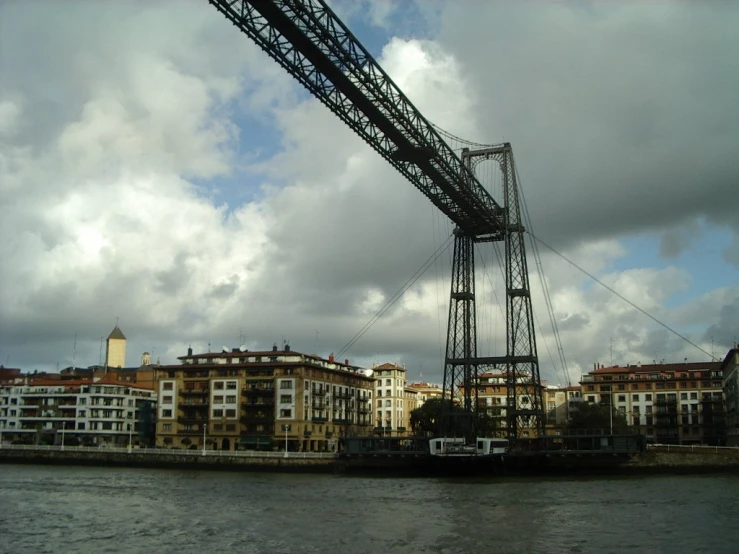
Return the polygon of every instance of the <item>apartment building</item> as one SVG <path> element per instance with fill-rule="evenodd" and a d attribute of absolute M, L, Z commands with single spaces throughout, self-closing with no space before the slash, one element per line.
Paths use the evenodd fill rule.
<path fill-rule="evenodd" d="M 19 382 L 0 386 L 0 429 L 3 441 L 25 444 L 54 444 L 104 446 L 120 446 L 146 444 L 153 438 L 153 429 L 149 427 L 153 422 L 155 393 L 153 389 L 118 380 L 113 374 L 99 379 L 51 379 L 46 376 L 35 378 L 27 376 Z"/>
<path fill-rule="evenodd" d="M 597 366 L 581 379 L 583 401 L 602 404 L 624 416 L 629 424 L 634 427 L 650 441 L 661 443 L 698 444 L 723 444 L 725 440 L 723 381 L 720 362 L 688 362 L 676 364 L 662 364 L 618 366 L 609 367 Z"/>
<path fill-rule="evenodd" d="M 371 407 L 374 379 L 368 370 L 336 361 L 332 355 L 327 359 L 292 351 L 287 344 L 281 351 L 275 345 L 271 351 L 250 351 L 238 348 L 217 353 L 193 354 L 190 348 L 186 356 L 180 357 L 181 364 L 157 366 L 156 370 L 160 403 L 158 408 L 157 445 L 172 448 L 202 448 L 222 450 L 253 449 L 287 449 L 291 451 L 324 451 L 337 449 L 343 436 L 369 434 L 372 429 Z"/>
<path fill-rule="evenodd" d="M 543 384 L 545 391 L 542 397 L 545 405 L 546 415 L 546 424 L 547 434 L 559 434 L 567 425 L 569 417 L 569 411 L 568 407 L 569 393 L 568 388 Z"/>
<path fill-rule="evenodd" d="M 477 386 L 478 402 L 478 409 L 492 417 L 496 424 L 497 436 L 505 437 L 507 426 L 507 409 L 508 404 L 506 378 L 505 371 L 489 371 L 480 375 Z M 527 395 L 527 388 L 522 383 L 516 397 L 519 409 L 531 409 L 532 400 Z M 537 433 L 533 427 L 522 426 L 519 435 L 524 438 L 534 438 Z M 546 384 L 542 384 L 541 389 L 541 396 L 546 403 Z"/>
<path fill-rule="evenodd" d="M 406 367 L 398 364 L 385 363 L 372 367 L 375 382 L 374 391 L 375 389 L 376 408 L 375 419 L 377 426 L 374 433 L 391 434 L 406 434 L 410 429 L 410 413 L 416 406 L 418 400 L 411 394 L 406 395 Z"/>

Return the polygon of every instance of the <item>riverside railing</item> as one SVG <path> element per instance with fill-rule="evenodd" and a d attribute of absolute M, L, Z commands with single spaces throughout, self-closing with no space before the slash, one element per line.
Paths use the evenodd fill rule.
<path fill-rule="evenodd" d="M 44 445 L 25 445 L 1 443 L 0 449 L 5 450 L 46 451 L 61 452 L 118 453 L 165 456 L 199 456 L 222 457 L 263 458 L 321 459 L 335 459 L 338 454 L 331 452 L 297 452 L 240 450 L 240 451 L 189 449 L 137 448 L 100 446 L 96 447 L 78 446 Z"/>
<path fill-rule="evenodd" d="M 733 452 L 739 454 L 739 447 L 727 446 L 694 445 L 660 444 L 656 443 L 654 444 L 647 444 L 647 449 L 655 449 L 664 450 L 668 452 Z"/>

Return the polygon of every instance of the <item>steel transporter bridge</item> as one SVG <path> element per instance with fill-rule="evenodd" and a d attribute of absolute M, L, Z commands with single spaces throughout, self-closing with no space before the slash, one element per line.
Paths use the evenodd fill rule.
<path fill-rule="evenodd" d="M 443 384 L 444 396 L 449 402 L 448 428 L 452 436 L 462 436 L 470 445 L 476 441 L 478 429 L 477 381 L 482 372 L 495 369 L 505 374 L 507 396 L 505 431 L 512 446 L 522 441 L 525 428 L 537 437 L 545 437 L 545 422 L 532 308 L 516 169 L 511 145 L 507 143 L 475 150 L 463 149 L 460 157 L 445 141 L 437 130 L 408 99 L 367 50 L 323 0 L 208 0 L 222 14 L 303 85 L 419 190 L 454 223 L 454 250 Z M 477 350 L 474 246 L 480 243 L 503 243 L 505 256 L 506 320 L 506 355 L 490 357 L 478 356 Z M 496 163 L 502 177 L 503 198 L 496 199 L 483 187 L 475 172 L 478 163 L 485 160 Z M 461 397 L 461 409 L 452 410 L 455 394 Z"/>

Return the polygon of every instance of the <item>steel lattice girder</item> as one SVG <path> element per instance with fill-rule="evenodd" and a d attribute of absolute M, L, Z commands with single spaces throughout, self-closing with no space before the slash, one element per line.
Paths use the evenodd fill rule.
<path fill-rule="evenodd" d="M 322 0 L 208 0 L 220 11 L 359 135 L 424 194 L 459 227 L 468 233 L 476 235 L 501 233 L 503 228 L 503 210 L 422 115 L 405 96 L 369 53 Z"/>

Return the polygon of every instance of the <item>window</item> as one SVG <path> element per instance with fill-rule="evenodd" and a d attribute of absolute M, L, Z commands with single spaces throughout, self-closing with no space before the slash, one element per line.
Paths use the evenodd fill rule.
<path fill-rule="evenodd" d="M 223 417 L 223 410 L 221 409 L 214 409 L 213 412 L 213 417 L 215 418 L 219 418 Z"/>
<path fill-rule="evenodd" d="M 637 402 L 639 401 L 639 395 L 637 394 L 632 394 L 632 401 Z"/>
<path fill-rule="evenodd" d="M 683 400 L 687 400 L 688 398 L 688 397 L 687 393 L 683 393 L 685 392 L 681 393 L 680 394 L 680 399 Z"/>
<path fill-rule="evenodd" d="M 291 403 L 292 401 L 292 396 L 290 395 L 280 395 L 280 403 Z"/>
<path fill-rule="evenodd" d="M 634 390 L 639 390 L 639 385 L 636 383 L 635 383 L 631 385 L 631 389 Z"/>
<path fill-rule="evenodd" d="M 77 429 L 80 430 L 85 430 L 85 423 L 83 422 L 79 422 L 77 425 Z"/>
<path fill-rule="evenodd" d="M 378 407 L 382 407 L 382 400 L 377 400 L 377 405 Z"/>
<path fill-rule="evenodd" d="M 164 396 L 162 400 L 162 403 L 165 404 L 172 404 L 173 402 L 173 397 L 171 396 Z"/>
<path fill-rule="evenodd" d="M 235 418 L 236 416 L 236 410 L 234 409 L 226 409 L 226 417 L 229 418 Z"/>
<path fill-rule="evenodd" d="M 214 398 L 213 400 L 215 404 L 222 404 L 223 402 L 224 397 L 221 395 L 217 396 L 214 396 Z"/>
<path fill-rule="evenodd" d="M 163 431 L 171 431 L 172 428 L 172 424 L 170 423 L 166 423 L 164 424 L 163 425 Z"/>
<path fill-rule="evenodd" d="M 652 394 L 646 394 L 645 396 L 645 400 L 648 401 L 652 401 Z"/>
<path fill-rule="evenodd" d="M 691 392 L 690 395 L 690 399 L 697 399 L 697 392 Z"/>
<path fill-rule="evenodd" d="M 591 396 L 593 395 L 589 396 L 588 395 L 587 400 L 589 402 L 595 402 L 595 396 Z"/>
<path fill-rule="evenodd" d="M 290 409 L 281 409 L 280 412 L 280 417 L 287 418 L 291 418 L 292 416 L 292 410 Z"/>
<path fill-rule="evenodd" d="M 390 401 L 389 399 L 385 401 L 385 405 L 386 407 L 390 407 L 391 405 L 391 399 Z"/>
<path fill-rule="evenodd" d="M 280 382 L 280 388 L 283 389 L 292 389 L 292 381 L 288 380 L 284 380 Z"/>
<path fill-rule="evenodd" d="M 226 403 L 228 404 L 232 404 L 236 403 L 236 396 L 227 396 L 226 399 Z"/>
<path fill-rule="evenodd" d="M 169 391 L 173 390 L 173 383 L 171 382 L 164 382 L 163 385 L 163 390 L 165 391 Z"/>
<path fill-rule="evenodd" d="M 221 381 L 218 381 L 214 382 L 214 389 L 217 390 L 223 390 L 224 388 L 224 383 Z"/>
<path fill-rule="evenodd" d="M 214 426 L 214 430 L 217 431 L 221 431 L 223 428 L 223 424 L 215 424 Z"/>
<path fill-rule="evenodd" d="M 619 384 L 618 386 L 618 390 L 621 391 L 625 390 L 625 385 L 623 384 Z"/>
<path fill-rule="evenodd" d="M 237 386 L 237 382 L 235 381 L 228 381 L 226 384 L 226 388 L 229 390 L 236 390 Z"/>
<path fill-rule="evenodd" d="M 86 412 L 85 410 L 81 410 L 78 415 L 78 417 L 86 417 Z"/>
<path fill-rule="evenodd" d="M 387 386 L 391 386 L 391 379 L 386 379 L 385 384 Z"/>
<path fill-rule="evenodd" d="M 617 400 L 619 402 L 625 402 L 626 400 L 626 396 L 624 395 L 618 395 Z"/>
<path fill-rule="evenodd" d="M 235 431 L 235 424 L 227 424 L 226 427 L 226 431 Z"/>
<path fill-rule="evenodd" d="M 377 392 L 377 396 L 380 397 L 382 396 L 382 390 L 378 390 Z"/>
<path fill-rule="evenodd" d="M 167 418 L 171 418 L 172 416 L 172 410 L 170 409 L 163 409 L 162 412 L 162 417 Z"/>

